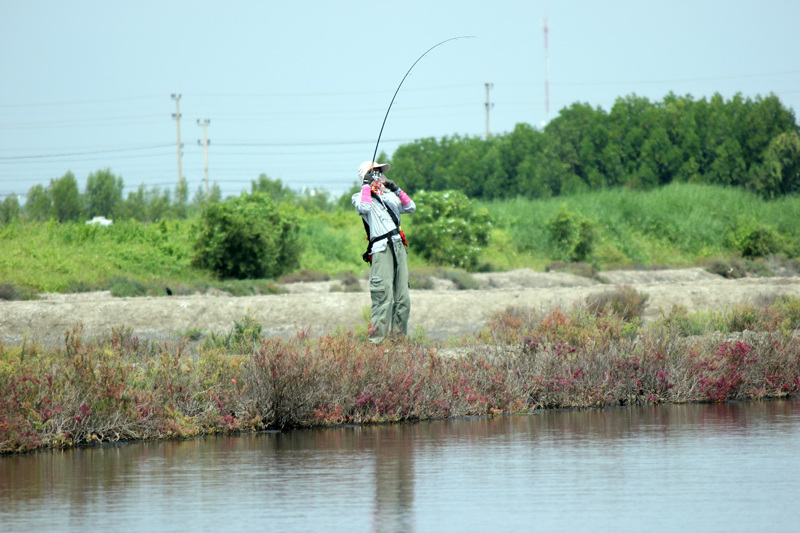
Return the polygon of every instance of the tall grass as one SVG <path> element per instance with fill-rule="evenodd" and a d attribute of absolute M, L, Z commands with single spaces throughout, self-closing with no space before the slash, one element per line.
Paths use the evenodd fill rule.
<path fill-rule="evenodd" d="M 686 266 L 711 257 L 737 255 L 732 236 L 739 227 L 756 222 L 774 228 L 784 239 L 784 248 L 789 254 L 796 253 L 800 239 L 800 228 L 796 222 L 800 213 L 800 197 L 786 197 L 776 201 L 767 201 L 739 189 L 690 184 L 674 184 L 650 191 L 622 189 L 606 190 L 540 200 L 519 199 L 485 203 L 496 225 L 511 236 L 506 240 L 523 252 L 546 257 L 552 257 L 552 245 L 549 240 L 547 224 L 562 206 L 595 222 L 597 237 L 592 261 L 603 269 L 632 264 Z"/>
<path fill-rule="evenodd" d="M 0 280 L 25 287 L 33 287 L 43 292 L 66 292 L 76 287 L 95 288 L 107 288 L 113 278 L 131 278 L 144 283 L 160 280 L 178 280 L 188 283 L 203 279 L 210 279 L 210 275 L 190 267 L 191 255 L 190 223 L 186 221 L 174 221 L 146 224 L 133 221 L 120 221 L 109 227 L 72 223 L 59 224 L 52 222 L 13 223 L 0 228 Z"/>
<path fill-rule="evenodd" d="M 330 274 L 353 273 L 363 268 L 365 264 L 361 258 L 366 248 L 367 243 L 366 236 L 360 217 L 354 210 L 344 211 L 340 210 L 334 213 L 318 212 L 310 214 L 304 219 L 300 236 L 300 243 L 303 248 L 300 262 L 303 270 L 326 272 Z"/>

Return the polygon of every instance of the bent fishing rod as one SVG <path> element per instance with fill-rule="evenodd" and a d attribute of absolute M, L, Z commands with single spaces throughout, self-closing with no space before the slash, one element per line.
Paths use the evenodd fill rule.
<path fill-rule="evenodd" d="M 383 130 L 394 101 L 403 83 L 411 71 L 421 59 L 434 49 L 450 41 L 468 38 L 474 38 L 474 36 L 460 36 L 447 39 L 438 43 L 427 50 L 414 62 L 403 77 L 394 94 L 391 100 L 382 123 L 376 144 L 376 146 L 371 161 L 375 162 L 375 158 L 377 154 L 378 148 Z M 377 177 L 373 169 L 372 174 L 373 178 Z"/>

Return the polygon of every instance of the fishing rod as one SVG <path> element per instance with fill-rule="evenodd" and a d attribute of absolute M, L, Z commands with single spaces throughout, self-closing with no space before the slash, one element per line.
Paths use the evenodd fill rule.
<path fill-rule="evenodd" d="M 394 94 L 391 100 L 382 123 L 376 144 L 376 146 L 371 161 L 375 161 L 381 137 L 385 124 L 394 101 L 404 81 L 416 64 L 431 51 L 441 45 L 454 40 L 468 38 L 472 38 L 475 36 L 460 36 L 447 39 L 436 44 L 423 53 L 411 66 L 403 77 Z M 375 171 L 373 171 L 373 178 L 375 175 Z"/>

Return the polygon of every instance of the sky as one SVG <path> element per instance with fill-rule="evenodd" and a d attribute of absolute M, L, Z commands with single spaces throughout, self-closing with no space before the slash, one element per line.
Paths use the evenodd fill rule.
<path fill-rule="evenodd" d="M 174 190 L 179 178 L 178 128 L 181 142 L 180 169 L 192 196 L 205 185 L 207 153 L 209 183 L 218 185 L 224 197 L 240 194 L 263 174 L 296 190 L 323 189 L 335 197 L 348 191 L 357 181 L 357 167 L 377 150 L 390 156 L 399 146 L 419 139 L 508 133 L 520 122 L 540 128 L 575 102 L 610 111 L 616 99 L 634 94 L 658 103 L 670 92 L 698 100 L 719 93 L 727 100 L 739 92 L 748 99 L 775 94 L 785 106 L 800 114 L 800 4 L 795 0 L 455 0 L 313 1 L 97 0 L 0 0 L 0 199 L 15 193 L 24 204 L 26 191 L 72 172 L 82 192 L 91 173 L 107 169 L 123 180 L 125 196 L 141 187 Z M 202 145 L 206 120 L 207 150 Z M 401 186 L 403 177 L 391 175 Z"/>

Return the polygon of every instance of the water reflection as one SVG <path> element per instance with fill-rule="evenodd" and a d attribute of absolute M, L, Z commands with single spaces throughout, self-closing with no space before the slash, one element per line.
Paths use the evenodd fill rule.
<path fill-rule="evenodd" d="M 91 531 L 95 530 L 162 531 L 215 531 L 237 529 L 308 531 L 534 531 L 573 530 L 603 531 L 703 529 L 728 530 L 792 529 L 795 525 L 794 501 L 800 492 L 800 463 L 795 452 L 800 444 L 800 401 L 786 401 L 549 412 L 526 416 L 453 420 L 389 426 L 340 428 L 200 439 L 180 442 L 139 443 L 0 458 L 0 531 Z"/>

